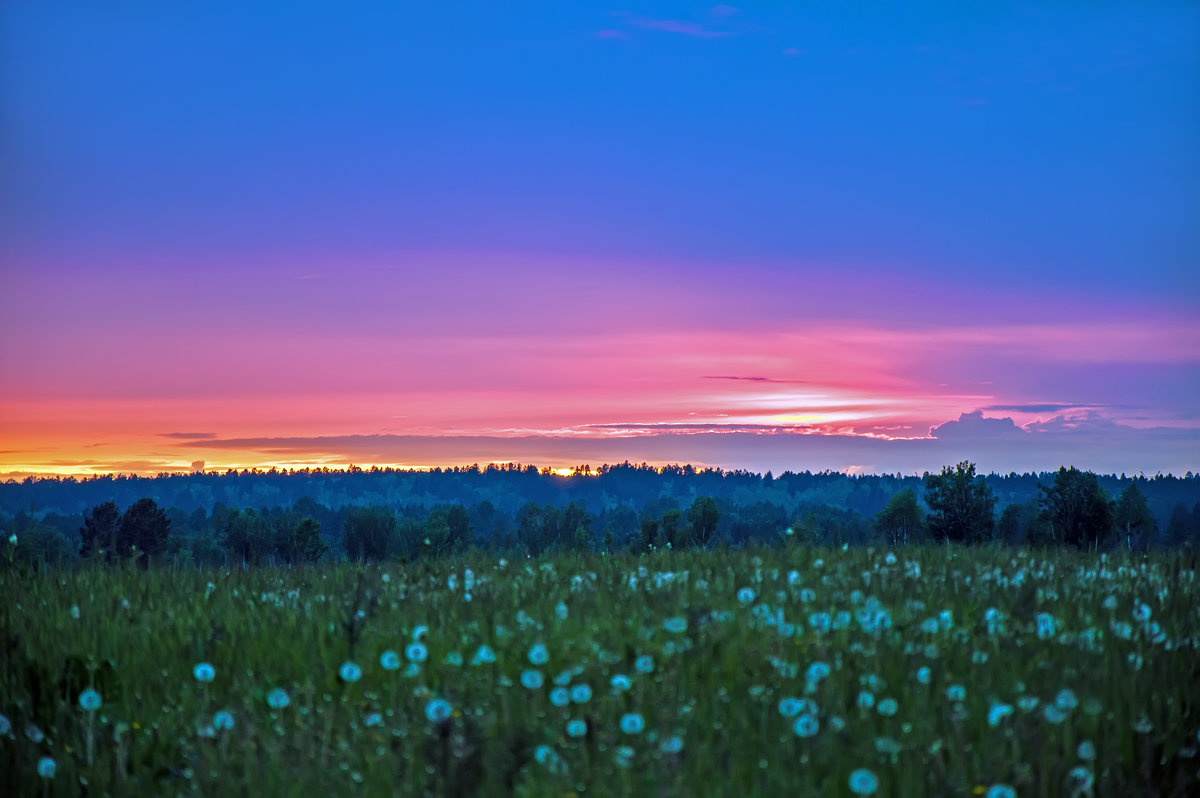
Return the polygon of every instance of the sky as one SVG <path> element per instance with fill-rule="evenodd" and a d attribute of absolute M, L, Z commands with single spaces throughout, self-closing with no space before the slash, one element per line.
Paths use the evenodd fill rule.
<path fill-rule="evenodd" d="M 512 461 L 552 467 L 632 461 L 755 470 L 920 473 L 969 458 L 984 473 L 1079 467 L 1106 473 L 1200 472 L 1200 6 L 1190 2 L 822 2 L 787 4 L 484 2 L 290 3 L 9 0 L 0 5 L 0 477 L 262 467 L 443 466 Z"/>

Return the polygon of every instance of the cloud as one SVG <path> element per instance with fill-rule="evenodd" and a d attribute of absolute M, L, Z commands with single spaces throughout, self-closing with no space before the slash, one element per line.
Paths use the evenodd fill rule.
<path fill-rule="evenodd" d="M 706 375 L 703 379 L 715 380 L 746 381 L 760 383 L 783 384 L 812 384 L 806 381 L 796 380 L 783 380 L 759 376 L 741 376 L 719 375 Z"/>
<path fill-rule="evenodd" d="M 628 17 L 628 23 L 637 27 L 663 31 L 701 38 L 716 38 L 731 35 L 727 32 L 717 31 L 707 28 L 700 24 L 684 20 L 662 19 L 650 19 L 638 17 Z"/>
<path fill-rule="evenodd" d="M 1010 418 L 984 418 L 982 409 L 967 413 L 962 413 L 958 419 L 949 421 L 930 429 L 930 437 L 942 440 L 975 440 L 992 439 L 1027 434 Z"/>
<path fill-rule="evenodd" d="M 159 433 L 159 436 L 172 439 L 185 440 L 216 439 L 217 434 L 210 432 L 171 432 L 167 433 Z"/>
<path fill-rule="evenodd" d="M 726 17 L 731 16 L 737 13 L 738 9 L 730 5 L 724 4 L 718 4 L 709 9 L 709 13 L 715 16 L 722 17 Z"/>
<path fill-rule="evenodd" d="M 595 37 L 603 39 L 623 39 L 628 38 L 628 34 L 623 31 L 612 29 L 603 29 L 595 31 Z"/>
<path fill-rule="evenodd" d="M 991 405 L 980 408 L 985 411 L 991 411 L 1027 413 L 1036 413 L 1053 412 L 1084 408 L 1096 408 L 1098 405 L 1058 403 L 1033 403 L 1029 404 Z"/>
<path fill-rule="evenodd" d="M 243 438 L 185 442 L 182 447 L 223 451 L 224 456 L 209 458 L 217 462 L 306 465 L 387 465 L 425 467 L 512 461 L 554 466 L 576 463 L 646 462 L 655 464 L 678 463 L 758 471 L 847 470 L 855 466 L 878 473 L 921 473 L 964 460 L 977 463 L 981 473 L 1048 472 L 1068 464 L 1102 473 L 1177 473 L 1200 470 L 1200 430 L 1172 428 L 1137 429 L 1084 413 L 1021 428 L 1010 418 L 986 418 L 977 410 L 930 429 L 930 437 L 896 438 L 849 434 L 803 434 L 797 429 L 764 425 L 613 424 L 594 427 L 612 434 L 479 436 L 370 435 Z"/>

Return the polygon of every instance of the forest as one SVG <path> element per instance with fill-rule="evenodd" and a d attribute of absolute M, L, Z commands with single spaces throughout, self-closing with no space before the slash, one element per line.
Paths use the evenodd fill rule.
<path fill-rule="evenodd" d="M 838 472 L 764 474 L 680 466 L 654 467 L 643 464 L 580 465 L 569 475 L 520 463 L 430 470 L 361 469 L 251 470 L 167 475 L 30 478 L 0 483 L 0 518 L 10 562 L 70 564 L 78 561 L 128 559 L 203 565 L 285 564 L 347 559 L 411 561 L 477 549 L 525 557 L 564 551 L 633 552 L 665 549 L 776 546 L 902 545 L 939 542 L 1139 550 L 1195 544 L 1200 538 L 1200 475 L 1104 476 L 1070 467 L 1039 474 L 977 475 L 974 464 L 965 462 L 923 475 L 848 475 Z"/>

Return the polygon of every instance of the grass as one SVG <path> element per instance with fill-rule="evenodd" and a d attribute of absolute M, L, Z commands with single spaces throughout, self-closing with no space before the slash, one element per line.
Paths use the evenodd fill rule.
<path fill-rule="evenodd" d="M 933 547 L 896 550 L 772 550 L 506 561 L 481 556 L 427 563 L 220 571 L 107 569 L 0 573 L 0 710 L 10 729 L 0 737 L 0 791 L 5 794 L 444 795 L 852 795 L 851 774 L 869 770 L 880 796 L 977 795 L 1188 795 L 1200 786 L 1200 640 L 1200 597 L 1192 567 L 1177 553 L 1138 556 Z M 78 700 L 89 687 L 103 703 L 89 713 Z M 287 707 L 270 707 L 267 696 L 277 688 L 288 695 Z M 362 671 L 355 682 L 338 677 L 347 661 Z M 589 685 L 588 701 L 572 701 L 570 686 Z M 54 759 L 53 778 L 37 775 L 43 757 Z M 540 673 L 541 687 L 523 687 L 526 671 Z M 195 678 L 199 663 L 212 665 L 212 681 Z"/>

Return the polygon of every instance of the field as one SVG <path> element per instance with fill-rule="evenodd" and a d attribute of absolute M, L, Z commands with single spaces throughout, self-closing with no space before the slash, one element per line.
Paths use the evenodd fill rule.
<path fill-rule="evenodd" d="M 9 795 L 642 795 L 1115 796 L 1184 795 L 1200 793 L 1200 604 L 1193 562 L 1178 552 L 1140 556 L 931 547 L 906 549 L 788 550 L 571 557 L 510 561 L 480 556 L 428 563 L 221 571 L 122 568 L 1 572 L 0 792 Z"/>

